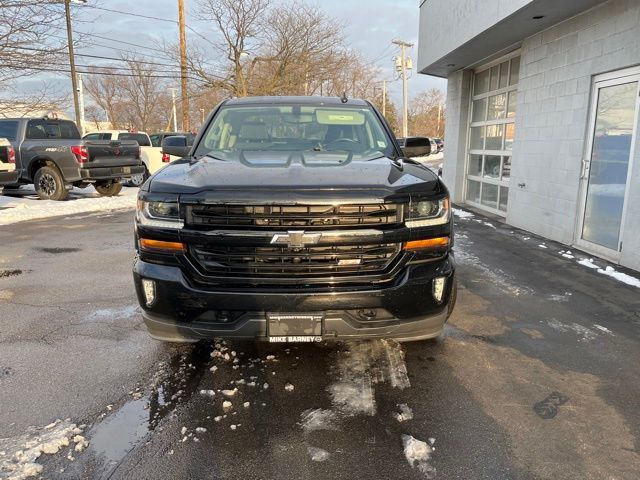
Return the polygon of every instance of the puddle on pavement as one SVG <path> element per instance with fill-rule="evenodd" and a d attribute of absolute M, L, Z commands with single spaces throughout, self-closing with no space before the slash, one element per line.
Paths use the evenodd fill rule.
<path fill-rule="evenodd" d="M 211 344 L 207 343 L 178 347 L 168 362 L 163 362 L 153 378 L 148 393 L 140 398 L 131 400 L 92 427 L 87 433 L 90 443 L 87 451 L 103 462 L 102 473 L 103 478 L 109 475 L 126 456 L 143 438 L 158 427 L 159 423 L 176 409 L 178 405 L 187 401 L 196 390 L 210 360 Z"/>

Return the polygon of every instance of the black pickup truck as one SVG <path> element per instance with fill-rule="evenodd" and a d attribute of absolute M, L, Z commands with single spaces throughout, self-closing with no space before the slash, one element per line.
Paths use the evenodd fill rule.
<path fill-rule="evenodd" d="M 433 338 L 440 334 L 455 304 L 456 292 L 452 215 L 447 188 L 433 171 L 405 157 L 384 118 L 370 103 L 360 100 L 317 97 L 264 97 L 226 100 L 213 111 L 192 147 L 178 146 L 174 136 L 164 142 L 164 153 L 183 156 L 149 178 L 139 192 L 135 231 L 137 254 L 133 269 L 135 286 L 147 328 L 153 337 L 165 341 L 195 341 L 202 338 L 227 337 L 265 340 L 271 342 L 312 342 L 327 339 L 392 338 L 401 341 Z"/>
<path fill-rule="evenodd" d="M 28 118 L 0 119 L 0 137 L 5 138 L 10 142 L 18 174 L 17 182 L 9 185 L 15 187 L 21 184 L 33 184 L 38 195 L 41 199 L 64 200 L 74 186 L 82 188 L 92 184 L 98 193 L 104 196 L 113 196 L 118 194 L 122 188 L 121 180 L 144 172 L 138 143 L 134 141 L 111 141 L 105 140 L 83 141 L 75 124 L 71 121 L 45 118 Z"/>

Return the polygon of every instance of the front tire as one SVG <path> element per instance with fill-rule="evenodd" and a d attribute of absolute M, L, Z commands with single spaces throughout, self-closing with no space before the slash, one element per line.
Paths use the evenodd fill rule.
<path fill-rule="evenodd" d="M 48 200 L 61 201 L 66 199 L 68 195 L 68 192 L 65 186 L 63 178 L 61 174 L 57 168 L 50 166 L 43 166 L 34 174 L 34 187 L 39 198 L 43 200 Z"/>
<path fill-rule="evenodd" d="M 104 183 L 96 184 L 95 187 L 96 191 L 102 196 L 112 197 L 118 195 L 122 189 L 122 184 L 117 181 L 112 181 Z"/>

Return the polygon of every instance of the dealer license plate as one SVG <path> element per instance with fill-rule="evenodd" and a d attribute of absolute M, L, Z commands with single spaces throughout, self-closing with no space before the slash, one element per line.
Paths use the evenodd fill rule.
<path fill-rule="evenodd" d="M 303 342 L 310 343 L 322 341 L 323 314 L 278 313 L 267 313 L 268 327 L 268 339 L 270 343 L 294 343 Z"/>

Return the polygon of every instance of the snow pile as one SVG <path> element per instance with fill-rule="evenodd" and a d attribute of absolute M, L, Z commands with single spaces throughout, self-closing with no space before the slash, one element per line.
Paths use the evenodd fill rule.
<path fill-rule="evenodd" d="M 611 277 L 619 281 L 628 285 L 633 286 L 640 289 L 640 279 L 633 277 L 622 272 L 617 271 L 612 267 L 608 266 L 603 270 L 598 268 L 598 273 L 606 275 Z"/>
<path fill-rule="evenodd" d="M 19 198 L 0 195 L 0 225 L 6 225 L 29 220 L 91 212 L 106 212 L 110 211 L 135 208 L 138 189 L 124 188 L 117 197 L 101 197 L 92 187 L 88 187 L 84 190 L 75 189 L 69 199 L 65 201 L 40 200 L 31 195 Z"/>
<path fill-rule="evenodd" d="M 311 457 L 312 461 L 321 462 L 325 461 L 329 458 L 330 454 L 327 451 L 316 447 L 310 446 L 306 449 Z"/>
<path fill-rule="evenodd" d="M 466 219 L 473 218 L 475 215 L 470 212 L 455 208 L 452 208 L 453 212 L 455 216 L 461 219 Z"/>
<path fill-rule="evenodd" d="M 0 439 L 0 477 L 12 480 L 20 480 L 39 475 L 43 472 L 43 466 L 35 461 L 43 454 L 54 454 L 59 452 L 61 448 L 69 446 L 72 441 L 76 443 L 75 450 L 80 453 L 87 447 L 88 441 L 82 436 L 83 430 L 68 420 L 58 420 L 37 431 L 33 431 L 18 437 Z"/>
<path fill-rule="evenodd" d="M 599 269 L 599 267 L 593 263 L 593 259 L 583 259 L 577 262 L 577 263 L 588 268 L 593 269 Z"/>
<path fill-rule="evenodd" d="M 594 263 L 594 261 L 592 258 L 588 259 L 585 258 L 577 262 L 579 264 L 588 268 L 592 269 L 597 270 L 598 273 L 611 277 L 618 281 L 637 288 L 640 288 L 640 279 L 621 272 L 616 271 L 612 266 L 608 266 L 603 269 Z"/>
<path fill-rule="evenodd" d="M 432 444 L 418 440 L 410 435 L 402 435 L 402 439 L 404 450 L 404 454 L 407 461 L 412 468 L 417 470 L 425 476 L 425 478 L 433 478 L 436 472 L 435 468 L 428 463 L 434 450 Z"/>

